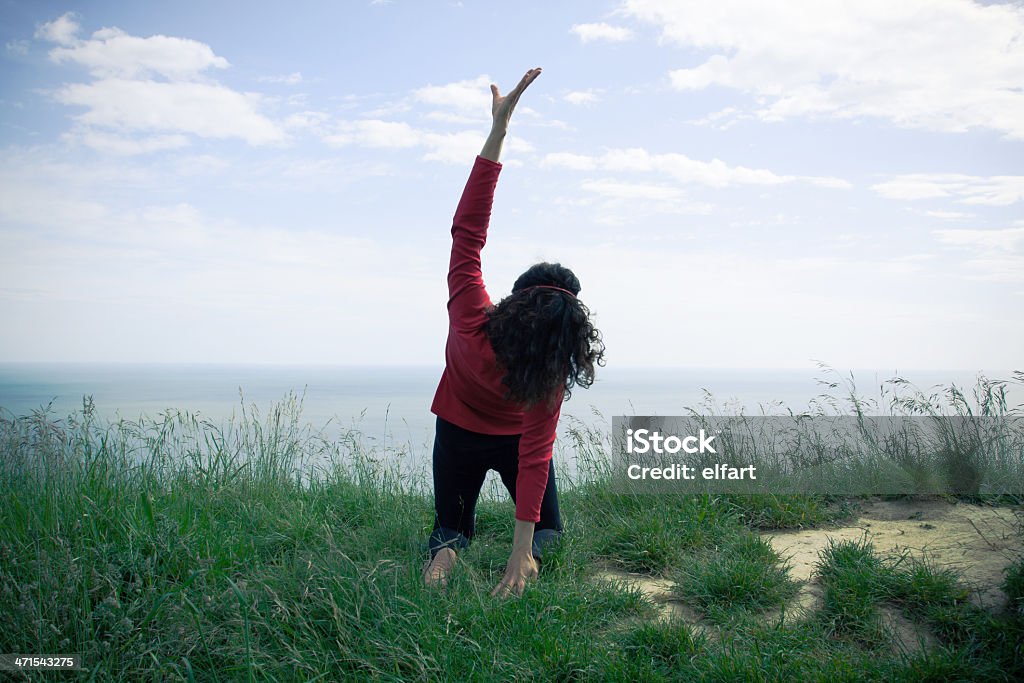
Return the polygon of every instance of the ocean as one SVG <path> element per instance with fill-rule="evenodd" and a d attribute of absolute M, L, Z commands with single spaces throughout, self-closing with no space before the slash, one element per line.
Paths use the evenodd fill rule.
<path fill-rule="evenodd" d="M 375 440 L 404 443 L 418 449 L 432 442 L 434 416 L 428 411 L 441 367 L 296 366 L 184 364 L 140 364 L 0 363 L 0 412 L 22 416 L 47 407 L 56 419 L 82 408 L 84 396 L 91 396 L 98 417 L 111 420 L 158 416 L 165 410 L 190 411 L 217 423 L 240 413 L 242 401 L 265 414 L 273 403 L 286 399 L 290 391 L 303 398 L 302 421 L 331 435 L 351 428 Z M 800 411 L 825 392 L 841 398 L 850 373 L 836 374 L 817 369 L 773 369 L 615 368 L 599 368 L 596 382 L 588 389 L 576 388 L 569 402 L 562 406 L 564 428 L 569 416 L 591 427 L 609 426 L 613 415 L 677 415 L 691 407 L 705 414 L 783 412 L 785 407 Z M 976 372 L 931 370 L 904 373 L 904 377 L 923 389 L 952 382 L 968 389 L 975 384 Z M 859 396 L 878 397 L 880 384 L 895 374 L 869 370 L 853 370 Z M 831 390 L 820 381 L 840 382 L 841 388 Z M 1009 372 L 988 375 L 992 378 L 1008 378 Z"/>

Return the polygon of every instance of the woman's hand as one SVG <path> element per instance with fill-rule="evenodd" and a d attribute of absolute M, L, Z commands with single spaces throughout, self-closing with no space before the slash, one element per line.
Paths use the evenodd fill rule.
<path fill-rule="evenodd" d="M 491 597 L 505 597 L 509 595 L 521 595 L 527 581 L 536 578 L 539 572 L 539 567 L 529 548 L 525 552 L 519 549 L 514 549 L 509 559 L 503 579 L 491 593 Z"/>
<path fill-rule="evenodd" d="M 525 90 L 541 73 L 541 68 L 535 68 L 528 71 L 513 90 L 504 96 L 500 95 L 497 85 L 491 84 L 492 100 L 492 129 L 480 153 L 481 157 L 495 162 L 499 161 L 503 142 L 512 113 L 520 97 Z"/>
<path fill-rule="evenodd" d="M 520 97 L 525 90 L 540 74 L 542 69 L 538 67 L 527 71 L 516 87 L 505 96 L 501 96 L 498 87 L 494 84 L 490 85 L 492 96 L 492 111 L 493 123 L 495 127 L 507 127 L 514 109 Z"/>
<path fill-rule="evenodd" d="M 521 595 L 526 582 L 537 577 L 539 572 L 539 567 L 533 556 L 532 549 L 535 523 L 516 519 L 515 526 L 512 551 L 502 580 L 492 592 L 492 596 L 504 597 L 510 594 Z"/>

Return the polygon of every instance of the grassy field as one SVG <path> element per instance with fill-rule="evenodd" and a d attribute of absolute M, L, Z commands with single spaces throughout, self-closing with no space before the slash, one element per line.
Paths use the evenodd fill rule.
<path fill-rule="evenodd" d="M 868 542 L 836 542 L 822 552 L 817 570 L 824 596 L 814 613 L 770 619 L 799 588 L 759 530 L 827 525 L 851 514 L 858 501 L 817 496 L 634 496 L 613 492 L 602 478 L 593 435 L 577 431 L 572 449 L 592 470 L 561 493 L 566 538 L 544 561 L 540 577 L 520 599 L 497 600 L 488 595 L 501 576 L 512 538 L 513 508 L 509 501 L 486 500 L 478 510 L 477 535 L 446 591 L 425 588 L 420 577 L 433 512 L 429 484 L 400 477 L 387 454 L 365 449 L 357 435 L 329 443 L 301 423 L 298 403 L 291 398 L 261 416 L 250 413 L 226 426 L 204 423 L 189 413 L 168 413 L 150 421 L 107 424 L 94 420 L 89 405 L 66 420 L 42 413 L 0 421 L 0 653 L 81 653 L 85 671 L 34 673 L 34 678 L 101 680 L 354 680 L 861 681 L 1024 681 L 1024 560 L 1011 565 L 1003 586 L 1009 602 L 1002 611 L 977 608 L 956 574 L 942 567 L 881 556 Z M 600 568 L 660 576 L 700 616 L 706 628 L 659 616 L 659 610 L 640 590 L 594 578 Z M 881 613 L 884 607 L 922 624 L 935 636 L 930 647 L 910 651 L 897 647 Z"/>

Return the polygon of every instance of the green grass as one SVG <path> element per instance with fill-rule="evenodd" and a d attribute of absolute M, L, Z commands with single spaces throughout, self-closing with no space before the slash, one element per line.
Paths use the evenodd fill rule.
<path fill-rule="evenodd" d="M 718 542 L 740 529 L 740 522 L 728 505 L 720 498 L 708 496 L 682 496 L 678 497 L 646 495 L 631 496 L 606 492 L 598 486 L 579 491 L 571 497 L 581 515 L 601 520 L 600 524 L 587 529 L 585 539 L 591 553 L 627 571 L 654 573 L 661 572 L 680 563 L 694 551 Z"/>
<path fill-rule="evenodd" d="M 740 532 L 712 550 L 703 552 L 678 567 L 673 576 L 678 596 L 699 609 L 716 621 L 720 621 L 737 611 L 763 610 L 773 607 L 782 608 L 796 592 L 799 586 L 788 577 L 788 571 L 777 554 L 765 540 L 749 532 Z"/>
<path fill-rule="evenodd" d="M 728 496 L 728 502 L 745 525 L 755 529 L 791 529 L 812 528 L 828 522 L 838 521 L 849 517 L 854 512 L 850 501 L 832 496 L 804 495 L 752 494 Z"/>
<path fill-rule="evenodd" d="M 824 586 L 824 605 L 821 617 L 829 635 L 876 647 L 885 643 L 886 639 L 876 607 L 877 603 L 885 598 L 890 574 L 889 569 L 874 552 L 872 544 L 865 539 L 860 541 L 831 542 L 821 554 L 817 572 Z"/>
<path fill-rule="evenodd" d="M 818 571 L 825 589 L 824 607 L 817 617 L 830 636 L 870 650 L 881 651 L 893 645 L 892 634 L 887 633 L 880 619 L 879 607 L 884 604 L 900 610 L 916 623 L 928 629 L 939 641 L 940 647 L 922 651 L 910 659 L 912 680 L 1015 680 L 1024 674 L 1024 624 L 1019 615 L 993 615 L 968 601 L 968 592 L 951 569 L 934 566 L 924 561 L 902 557 L 883 559 L 877 556 L 869 542 L 862 540 L 833 543 L 822 553 Z"/>
<path fill-rule="evenodd" d="M 954 573 L 907 559 L 880 559 L 868 544 L 835 544 L 822 555 L 820 570 L 825 606 L 804 620 L 764 618 L 797 589 L 776 554 L 755 534 L 758 529 L 812 527 L 848 516 L 855 502 L 817 496 L 624 495 L 611 490 L 598 467 L 561 492 L 566 538 L 545 560 L 540 577 L 519 600 L 496 601 L 488 595 L 502 575 L 512 536 L 512 504 L 488 499 L 479 506 L 477 534 L 446 591 L 427 589 L 419 577 L 433 514 L 429 486 L 394 463 L 399 454 L 367 448 L 357 434 L 329 441 L 300 422 L 301 406 L 293 397 L 262 416 L 251 411 L 224 427 L 185 413 L 167 413 L 148 421 L 107 424 L 95 420 L 89 404 L 65 421 L 46 414 L 0 417 L 0 653 L 81 653 L 87 670 L 61 677 L 88 680 L 305 681 L 309 680 L 822 681 L 1015 680 L 1024 674 L 1023 563 L 1012 565 L 1004 586 L 1012 602 L 1004 613 L 988 613 L 972 606 Z M 657 608 L 640 593 L 593 580 L 596 569 L 613 567 L 673 579 L 680 597 L 705 616 L 705 633 L 679 620 L 659 621 Z M 895 651 L 876 614 L 883 604 L 899 610 L 937 635 L 938 647 L 911 656 Z M 596 462 L 600 448 L 582 436 L 579 445 Z"/>

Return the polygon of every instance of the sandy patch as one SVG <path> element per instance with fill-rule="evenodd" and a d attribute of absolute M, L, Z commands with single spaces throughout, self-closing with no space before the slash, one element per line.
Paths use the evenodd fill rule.
<path fill-rule="evenodd" d="M 821 551 L 827 547 L 829 540 L 859 540 L 866 535 L 880 555 L 907 553 L 955 570 L 969 588 L 973 602 L 989 609 L 1001 609 L 1007 599 L 1000 587 L 1005 577 L 1004 569 L 1024 553 L 1024 538 L 1021 534 L 1024 518 L 1019 511 L 1005 507 L 987 507 L 941 500 L 876 501 L 866 505 L 854 522 L 837 528 L 774 532 L 762 534 L 790 565 L 792 579 L 805 582 L 797 602 L 813 609 L 817 603 L 814 594 L 820 595 L 820 590 L 812 579 Z"/>
<path fill-rule="evenodd" d="M 1024 512 L 1006 507 L 995 508 L 936 500 L 901 500 L 897 501 L 876 501 L 865 505 L 854 521 L 837 528 L 771 532 L 762 534 L 789 564 L 791 578 L 802 583 L 800 590 L 784 610 L 768 610 L 764 616 L 766 623 L 777 623 L 784 614 L 786 619 L 804 618 L 821 608 L 823 591 L 815 572 L 820 552 L 827 547 L 829 540 L 859 540 L 866 535 L 880 556 L 905 553 L 954 569 L 970 590 L 972 602 L 996 611 L 1005 605 L 1006 597 L 1001 588 L 1006 567 L 1024 554 Z M 603 568 L 594 573 L 594 578 L 643 593 L 659 609 L 658 620 L 681 619 L 697 633 L 712 634 L 713 628 L 702 620 L 700 613 L 675 596 L 671 580 L 614 569 Z M 909 653 L 934 646 L 936 639 L 926 628 L 908 620 L 896 609 L 883 605 L 880 609 L 884 627 L 890 633 L 897 648 Z"/>
<path fill-rule="evenodd" d="M 658 620 L 681 619 L 692 627 L 695 633 L 707 631 L 705 627 L 701 622 L 700 614 L 673 595 L 673 583 L 669 580 L 652 577 L 648 575 L 632 573 L 614 569 L 602 569 L 595 573 L 594 578 L 627 588 L 638 590 L 654 603 L 659 612 Z"/>
<path fill-rule="evenodd" d="M 926 626 L 910 621 L 897 609 L 889 605 L 880 605 L 879 613 L 883 626 L 890 636 L 893 646 L 896 650 L 911 654 L 932 649 L 939 645 L 939 641 Z"/>

